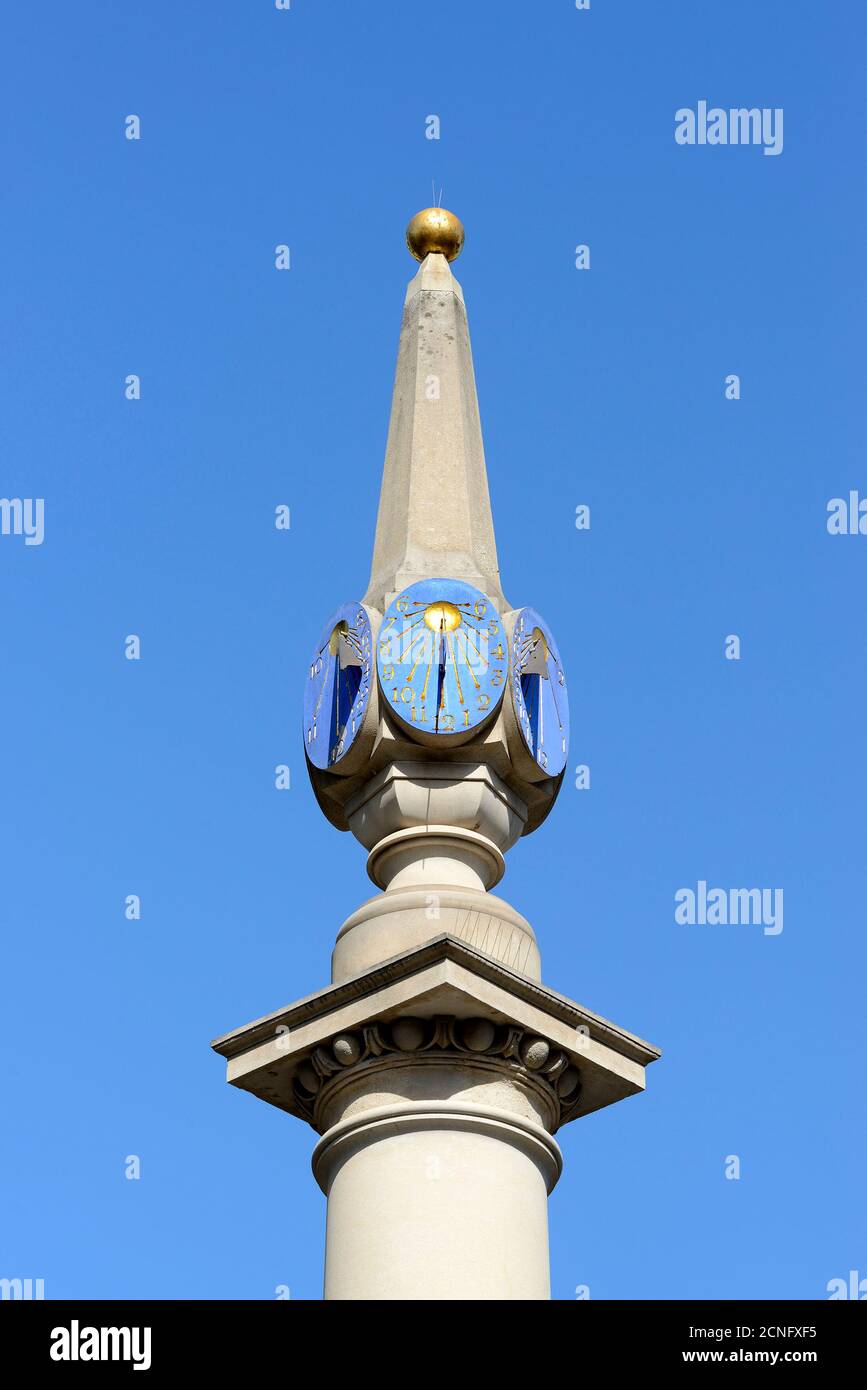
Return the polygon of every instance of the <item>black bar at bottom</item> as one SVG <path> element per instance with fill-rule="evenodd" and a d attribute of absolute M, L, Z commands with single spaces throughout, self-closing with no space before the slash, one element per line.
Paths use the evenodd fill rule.
<path fill-rule="evenodd" d="M 0 1304 L 0 1353 L 5 1372 L 14 1364 L 19 1376 L 34 1371 L 60 1377 L 84 1373 L 92 1377 L 107 1366 L 115 1374 L 159 1375 L 191 1369 L 200 1374 L 259 1376 L 270 1371 L 295 1380 L 301 1348 L 311 1349 L 323 1329 L 332 1337 L 359 1315 L 340 1303 L 291 1302 L 11 1301 Z M 810 1366 L 824 1371 L 858 1367 L 866 1323 L 856 1309 L 834 1301 L 707 1302 L 587 1301 L 523 1305 L 521 1318 L 538 1318 L 553 1331 L 582 1339 L 573 1343 L 577 1373 L 586 1354 L 598 1370 L 601 1358 L 609 1372 L 662 1370 L 719 1365 Z M 400 1347 L 401 1333 L 416 1335 L 412 1304 L 404 1304 L 400 1318 L 377 1319 L 375 1308 L 365 1304 L 367 1330 L 362 1340 L 325 1343 L 322 1370 L 331 1377 L 341 1364 L 341 1350 L 358 1370 L 388 1371 L 382 1360 Z M 439 1302 L 419 1306 L 418 1316 L 436 1336 L 429 1349 L 431 1370 L 449 1347 L 448 1314 Z M 488 1304 L 477 1325 L 480 1332 L 502 1314 L 514 1321 L 514 1304 Z"/>

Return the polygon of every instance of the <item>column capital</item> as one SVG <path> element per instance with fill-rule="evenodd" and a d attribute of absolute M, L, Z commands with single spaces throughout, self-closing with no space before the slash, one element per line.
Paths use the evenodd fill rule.
<path fill-rule="evenodd" d="M 397 1071 L 412 1069 L 415 1084 L 423 1068 L 429 1077 L 419 1093 L 422 1099 L 436 1098 L 436 1083 L 456 1068 L 474 1070 L 482 1105 L 486 1083 L 507 1081 L 522 1113 L 552 1132 L 563 1124 L 645 1089 L 644 1068 L 660 1056 L 658 1049 L 568 999 L 446 933 L 216 1040 L 211 1046 L 227 1059 L 227 1080 L 323 1131 L 347 1113 L 339 1094 L 364 1082 L 365 1104 L 382 1104 Z"/>

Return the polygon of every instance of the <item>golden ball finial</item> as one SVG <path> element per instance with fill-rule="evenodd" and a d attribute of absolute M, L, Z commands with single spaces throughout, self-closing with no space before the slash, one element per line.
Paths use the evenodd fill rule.
<path fill-rule="evenodd" d="M 464 243 L 464 229 L 462 223 L 453 213 L 438 207 L 430 207 L 418 212 L 411 220 L 406 231 L 406 243 L 413 257 L 422 262 L 429 253 L 442 253 L 450 263 L 459 255 Z"/>

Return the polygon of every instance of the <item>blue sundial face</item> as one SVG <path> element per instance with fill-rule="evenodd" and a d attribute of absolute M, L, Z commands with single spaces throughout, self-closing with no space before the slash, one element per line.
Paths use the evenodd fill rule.
<path fill-rule="evenodd" d="M 541 769 L 549 776 L 558 776 L 564 769 L 568 754 L 569 718 L 566 682 L 558 651 L 549 627 L 535 610 L 523 607 L 518 613 L 512 633 L 511 650 L 511 682 L 514 711 L 527 750 Z"/>
<path fill-rule="evenodd" d="M 491 600 L 476 588 L 459 580 L 431 579 L 412 584 L 395 598 L 386 611 L 377 640 L 377 664 L 381 693 L 391 710 L 409 731 L 445 738 L 467 734 L 488 720 L 498 707 L 504 692 L 508 669 L 508 653 L 502 621 Z"/>
<path fill-rule="evenodd" d="M 341 606 L 325 625 L 308 668 L 304 698 L 303 725 L 304 747 L 310 762 L 319 769 L 335 768 L 347 755 L 360 729 L 369 702 L 371 682 L 372 636 L 369 616 L 361 603 L 348 603 Z"/>

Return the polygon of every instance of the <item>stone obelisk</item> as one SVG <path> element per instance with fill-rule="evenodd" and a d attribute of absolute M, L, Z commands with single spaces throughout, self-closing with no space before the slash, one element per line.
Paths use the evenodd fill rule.
<path fill-rule="evenodd" d="M 310 665 L 304 736 L 308 768 L 319 807 L 337 828 L 350 831 L 368 852 L 367 870 L 379 892 L 352 912 L 336 934 L 330 986 L 219 1038 L 212 1046 L 227 1059 L 229 1081 L 310 1124 L 318 1134 L 312 1171 L 328 1199 L 325 1298 L 348 1300 L 537 1300 L 550 1298 L 547 1199 L 563 1168 L 555 1133 L 561 1125 L 644 1089 L 644 1071 L 659 1050 L 542 984 L 539 950 L 531 923 L 492 891 L 504 874 L 506 851 L 544 821 L 559 792 L 568 733 L 548 760 L 539 712 L 545 699 L 564 725 L 565 682 L 551 636 L 531 609 L 512 609 L 501 588 L 465 305 L 450 265 L 463 243 L 463 229 L 452 213 L 430 208 L 412 219 L 406 241 L 420 265 L 406 295 L 370 580 L 364 599 L 337 610 Z M 393 641 L 398 614 L 421 641 L 422 658 L 402 655 Z M 451 644 L 464 633 L 463 667 Z"/>

